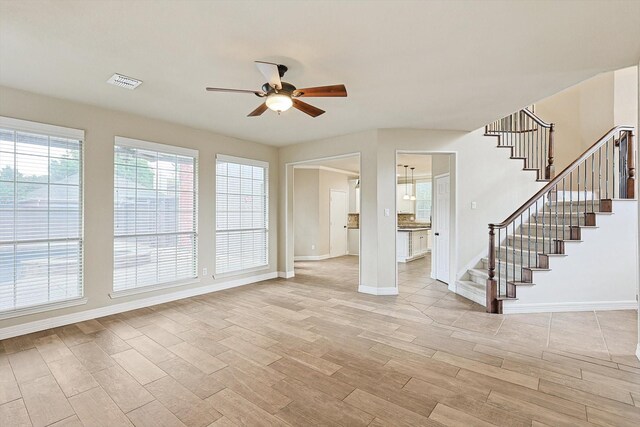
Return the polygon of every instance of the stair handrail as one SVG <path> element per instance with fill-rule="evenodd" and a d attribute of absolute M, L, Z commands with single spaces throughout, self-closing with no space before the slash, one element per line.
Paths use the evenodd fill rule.
<path fill-rule="evenodd" d="M 546 195 L 551 193 L 555 188 L 557 192 L 559 183 L 563 182 L 563 202 L 565 201 L 564 186 L 564 180 L 568 177 L 577 169 L 579 174 L 579 166 L 592 158 L 592 204 L 594 196 L 593 157 L 607 142 L 613 141 L 612 152 L 615 152 L 615 147 L 621 147 L 624 140 L 625 149 L 624 157 L 621 152 L 619 167 L 623 173 L 620 177 L 620 194 L 619 198 L 626 199 L 635 199 L 635 159 L 634 134 L 635 128 L 631 126 L 616 126 L 603 135 L 600 139 L 585 151 L 515 211 L 501 223 L 489 223 L 489 262 L 487 286 L 487 312 L 498 312 L 498 288 L 495 280 L 496 256 L 496 230 L 506 229 L 505 235 L 508 235 L 508 228 L 512 223 L 515 231 L 515 221 L 520 217 L 522 223 L 522 216 L 535 205 Z M 615 194 L 615 177 L 616 171 L 612 169 L 613 184 L 612 195 Z M 585 194 L 587 193 L 587 177 L 585 168 Z M 579 184 L 580 177 L 578 176 L 578 194 L 580 193 Z M 615 156 L 611 156 L 613 161 L 615 166 Z M 570 194 L 574 187 L 570 186 Z M 625 170 L 622 171 L 623 161 Z M 626 177 L 625 183 L 621 181 Z M 598 182 L 601 183 L 601 175 Z M 558 226 L 556 222 L 556 234 Z M 602 155 L 600 151 L 600 162 Z"/>
<path fill-rule="evenodd" d="M 547 123 L 533 112 L 534 104 L 493 122 L 485 126 L 485 136 L 498 136 L 498 146 L 511 147 L 512 158 L 521 158 L 525 160 L 525 168 L 539 170 L 538 179 L 550 179 L 555 175 L 554 156 L 554 139 L 555 129 L 553 123 Z"/>

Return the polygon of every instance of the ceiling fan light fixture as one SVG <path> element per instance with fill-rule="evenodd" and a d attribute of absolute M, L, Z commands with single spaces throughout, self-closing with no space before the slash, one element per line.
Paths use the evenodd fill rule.
<path fill-rule="evenodd" d="M 273 93 L 268 96 L 266 100 L 266 104 L 268 108 L 279 113 L 280 112 L 286 111 L 292 107 L 293 102 L 290 96 L 286 94 L 280 93 Z"/>

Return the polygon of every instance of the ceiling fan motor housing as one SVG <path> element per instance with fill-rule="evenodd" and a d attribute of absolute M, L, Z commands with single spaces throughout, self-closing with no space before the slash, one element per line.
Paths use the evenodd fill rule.
<path fill-rule="evenodd" d="M 289 83 L 283 81 L 282 83 L 281 81 L 282 89 L 278 90 L 279 93 L 286 93 L 290 95 L 296 90 L 295 86 Z M 267 95 L 271 93 L 276 93 L 275 89 L 271 87 L 269 83 L 265 83 L 262 87 L 263 93 L 264 91 Z"/>

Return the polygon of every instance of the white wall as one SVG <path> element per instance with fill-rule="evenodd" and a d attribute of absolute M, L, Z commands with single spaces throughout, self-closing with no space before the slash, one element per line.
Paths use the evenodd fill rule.
<path fill-rule="evenodd" d="M 212 273 L 215 263 L 214 215 L 215 209 L 215 155 L 218 153 L 267 161 L 270 165 L 269 176 L 270 215 L 269 226 L 269 267 L 263 271 L 251 274 L 275 273 L 277 264 L 278 210 L 278 184 L 277 149 L 270 147 L 162 121 L 30 93 L 0 86 L 0 115 L 15 118 L 85 130 L 85 157 L 84 196 L 85 296 L 89 299 L 85 305 L 8 319 L 0 321 L 0 328 L 60 315 L 67 315 L 87 310 L 100 309 L 122 303 L 133 303 L 137 300 L 162 296 L 177 289 L 161 290 L 133 296 L 111 299 L 113 268 L 113 173 L 114 139 L 116 135 L 199 150 L 198 259 L 200 273 L 205 266 Z M 210 276 L 198 278 L 198 283 L 180 287 L 180 291 L 220 284 L 226 280 L 215 280 Z M 238 277 L 250 277 L 246 274 Z"/>
<path fill-rule="evenodd" d="M 320 251 L 319 242 L 319 179 L 320 171 L 317 169 L 294 169 L 294 216 L 295 256 L 314 257 L 326 254 Z"/>
<path fill-rule="evenodd" d="M 295 226 L 294 231 L 294 239 L 295 243 L 294 256 L 299 257 L 317 256 L 323 257 L 330 255 L 330 198 L 331 190 L 344 191 L 348 200 L 349 194 L 349 184 L 347 175 L 320 169 L 294 169 L 294 209 L 293 213 Z"/>
<path fill-rule="evenodd" d="M 638 206 L 636 200 L 613 200 L 613 215 L 596 215 L 596 228 L 585 228 L 581 230 L 583 242 L 565 242 L 566 257 L 550 257 L 550 271 L 536 271 L 533 275 L 534 286 L 519 286 L 517 290 L 518 300 L 505 302 L 504 313 L 547 311 L 563 311 L 605 309 L 631 309 L 637 306 L 636 297 L 638 286 L 638 227 Z"/>

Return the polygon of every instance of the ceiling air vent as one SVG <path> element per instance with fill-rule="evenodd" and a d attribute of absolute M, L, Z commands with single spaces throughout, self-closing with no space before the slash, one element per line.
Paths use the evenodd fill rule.
<path fill-rule="evenodd" d="M 117 73 L 107 80 L 107 83 L 113 84 L 113 85 L 132 90 L 138 87 L 142 82 L 142 81 L 134 78 L 128 77 Z"/>

